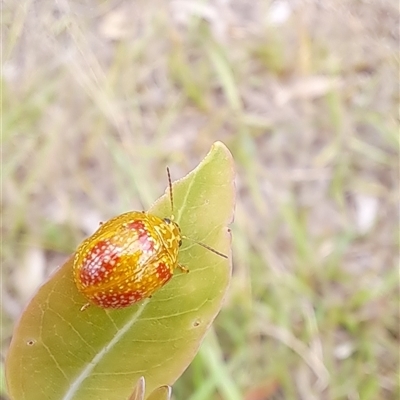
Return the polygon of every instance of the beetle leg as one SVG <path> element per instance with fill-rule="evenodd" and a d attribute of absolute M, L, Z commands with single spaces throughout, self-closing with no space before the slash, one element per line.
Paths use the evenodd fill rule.
<path fill-rule="evenodd" d="M 189 269 L 182 265 L 178 263 L 178 267 L 180 268 L 182 272 L 187 273 L 189 273 Z"/>
<path fill-rule="evenodd" d="M 81 312 L 85 311 L 90 305 L 90 303 L 87 303 L 83 305 L 80 309 Z"/>

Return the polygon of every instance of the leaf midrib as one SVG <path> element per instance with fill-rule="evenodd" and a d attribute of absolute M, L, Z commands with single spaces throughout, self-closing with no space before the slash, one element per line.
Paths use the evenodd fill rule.
<path fill-rule="evenodd" d="M 105 346 L 100 350 L 86 366 L 69 386 L 68 390 L 62 398 L 62 400 L 72 400 L 74 396 L 80 388 L 81 383 L 88 377 L 89 377 L 94 368 L 98 365 L 101 360 L 128 331 L 139 318 L 150 300 L 151 299 L 146 299 L 143 303 L 133 315 L 131 319 L 125 324 Z"/>

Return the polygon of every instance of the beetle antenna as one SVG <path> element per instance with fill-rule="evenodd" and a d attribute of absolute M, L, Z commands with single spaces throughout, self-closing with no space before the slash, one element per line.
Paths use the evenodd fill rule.
<path fill-rule="evenodd" d="M 167 172 L 169 187 L 170 200 L 171 208 L 171 215 L 173 218 L 174 208 L 173 197 L 172 184 L 170 172 L 169 168 L 167 166 Z"/>
<path fill-rule="evenodd" d="M 224 254 L 219 252 L 211 247 L 203 243 L 197 241 L 186 236 L 182 236 L 183 239 L 186 239 L 201 246 L 206 249 L 218 255 L 223 258 L 228 259 L 228 256 Z"/>
<path fill-rule="evenodd" d="M 207 245 L 190 238 L 185 236 L 182 236 L 182 238 L 186 239 L 201 246 L 206 249 L 212 252 L 221 257 L 226 259 L 228 258 L 225 254 L 221 253 Z M 174 210 L 173 195 L 172 184 L 170 172 L 169 168 L 167 166 L 167 173 L 169 186 L 169 190 L 171 207 L 171 219 L 172 221 L 174 216 L 173 214 Z"/>

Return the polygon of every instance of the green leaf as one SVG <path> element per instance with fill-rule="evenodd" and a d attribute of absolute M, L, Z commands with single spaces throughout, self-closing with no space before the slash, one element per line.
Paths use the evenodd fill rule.
<path fill-rule="evenodd" d="M 145 377 L 147 395 L 165 385 L 172 385 L 193 359 L 208 328 L 218 313 L 231 276 L 231 262 L 191 242 L 184 241 L 178 260 L 191 271 L 186 275 L 177 269 L 174 278 L 151 298 L 125 309 L 115 310 L 106 310 L 93 306 L 82 312 L 80 308 L 87 302 L 78 292 L 72 278 L 72 257 L 43 285 L 27 307 L 14 333 L 6 362 L 6 374 L 10 398 L 17 400 L 69 400 L 128 399 L 132 394 L 132 388 L 141 376 Z M 230 255 L 230 233 L 226 226 L 232 221 L 234 202 L 234 173 L 232 155 L 222 143 L 216 142 L 210 152 L 197 168 L 184 178 L 174 183 L 175 217 L 184 235 L 211 246 L 217 250 Z M 167 216 L 171 214 L 168 196 L 163 195 L 148 212 L 161 216 Z"/>

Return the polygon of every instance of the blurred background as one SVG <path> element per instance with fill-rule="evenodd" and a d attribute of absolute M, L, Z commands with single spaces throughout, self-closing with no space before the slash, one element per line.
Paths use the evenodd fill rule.
<path fill-rule="evenodd" d="M 146 209 L 166 190 L 166 165 L 170 167 L 174 180 L 186 175 L 205 155 L 214 141 L 222 140 L 233 153 L 237 170 L 237 202 L 233 233 L 233 278 L 226 302 L 195 360 L 174 386 L 174 400 L 399 399 L 399 85 L 399 5 L 397 1 L 238 0 L 134 1 L 5 0 L 2 5 L 2 136 L 1 255 L 2 259 L 1 396 L 7 400 L 3 363 L 14 325 L 36 288 L 71 254 L 82 239 L 96 230 L 99 222 L 125 211 Z"/>

